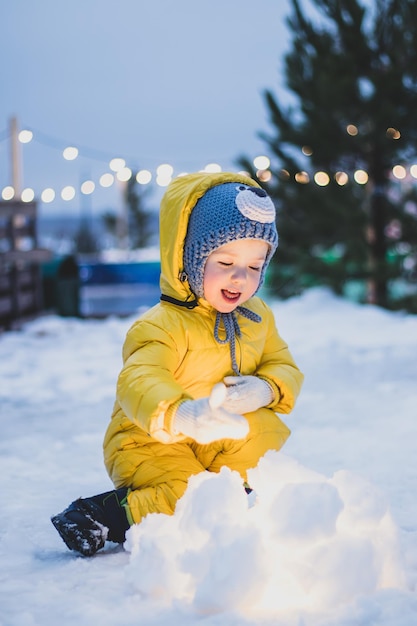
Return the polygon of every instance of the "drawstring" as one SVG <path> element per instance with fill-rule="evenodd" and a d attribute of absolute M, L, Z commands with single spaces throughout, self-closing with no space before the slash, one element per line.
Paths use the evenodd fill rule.
<path fill-rule="evenodd" d="M 261 323 L 262 319 L 259 315 L 247 308 L 239 305 L 235 310 L 229 313 L 225 313 L 217 312 L 214 330 L 214 339 L 220 344 L 230 343 L 230 352 L 233 372 L 239 377 L 240 374 L 236 359 L 236 336 L 241 337 L 241 332 L 236 315 L 235 311 L 248 319 L 257 323 Z M 176 299 L 162 294 L 160 298 L 162 301 L 166 301 L 176 305 L 191 309 L 195 308 L 198 304 L 197 299 L 182 301 Z M 219 329 L 222 321 L 225 332 L 225 339 L 221 339 L 219 335 Z"/>
<path fill-rule="evenodd" d="M 230 343 L 230 352 L 232 364 L 232 368 L 236 375 L 240 375 L 239 367 L 238 367 L 236 359 L 236 336 L 241 337 L 241 332 L 235 312 L 235 311 L 225 313 L 217 312 L 214 330 L 214 336 L 216 341 L 221 344 Z M 252 311 L 239 305 L 235 310 L 248 319 L 257 323 L 261 322 L 262 318 Z M 220 322 L 223 322 L 225 333 L 225 339 L 221 339 L 219 335 Z"/>

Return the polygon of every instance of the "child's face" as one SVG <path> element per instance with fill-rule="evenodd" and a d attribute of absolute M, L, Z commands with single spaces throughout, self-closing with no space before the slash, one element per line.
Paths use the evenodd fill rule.
<path fill-rule="evenodd" d="M 262 269 L 270 246 L 264 241 L 255 239 L 240 239 L 228 243 L 214 250 L 209 256 L 206 263 L 204 273 L 204 297 L 218 312 L 227 313 L 233 311 L 236 307 L 249 299 L 256 291 L 259 285 Z"/>

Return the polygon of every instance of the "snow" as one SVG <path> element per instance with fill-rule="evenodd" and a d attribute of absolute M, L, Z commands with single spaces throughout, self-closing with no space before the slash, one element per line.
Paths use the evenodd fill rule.
<path fill-rule="evenodd" d="M 294 412 L 283 418 L 293 433 L 281 452 L 269 452 L 248 475 L 254 492 L 247 497 L 238 475 L 225 468 L 218 474 L 205 473 L 192 478 L 174 516 L 152 515 L 129 530 L 124 548 L 110 543 L 92 559 L 68 551 L 48 519 L 76 498 L 112 489 L 102 462 L 102 438 L 110 416 L 125 334 L 133 319 L 81 320 L 46 316 L 25 324 L 21 330 L 0 335 L 1 421 L 0 456 L 0 622 L 1 626 L 65 625 L 92 626 L 168 625 L 241 626 L 414 626 L 417 622 L 417 504 L 415 494 L 417 482 L 416 428 L 417 386 L 417 317 L 353 303 L 337 298 L 324 289 L 316 289 L 288 301 L 272 303 L 278 326 L 307 379 Z"/>

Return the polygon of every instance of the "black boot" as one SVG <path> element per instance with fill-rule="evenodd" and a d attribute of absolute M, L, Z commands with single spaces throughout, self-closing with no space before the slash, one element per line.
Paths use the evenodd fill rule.
<path fill-rule="evenodd" d="M 125 534 L 130 525 L 127 518 L 124 506 L 127 501 L 128 488 L 122 488 L 88 498 L 80 498 L 73 502 L 62 512 L 52 517 L 51 520 L 63 540 L 69 549 L 77 551 L 86 556 L 91 556 L 104 546 L 106 540 L 118 543 L 123 543 L 125 539 Z"/>

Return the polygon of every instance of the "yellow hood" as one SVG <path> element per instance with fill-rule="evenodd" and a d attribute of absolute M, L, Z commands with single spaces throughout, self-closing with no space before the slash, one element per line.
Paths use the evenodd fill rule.
<path fill-rule="evenodd" d="M 211 187 L 228 182 L 237 182 L 252 186 L 261 186 L 256 182 L 247 176 L 235 173 L 223 172 L 221 173 L 195 173 L 176 178 L 169 186 L 161 201 L 160 216 L 160 239 L 161 267 L 160 286 L 162 294 L 181 301 L 186 301 L 194 298 L 187 280 L 180 280 L 183 272 L 183 253 L 189 218 L 192 211 L 197 202 Z"/>

